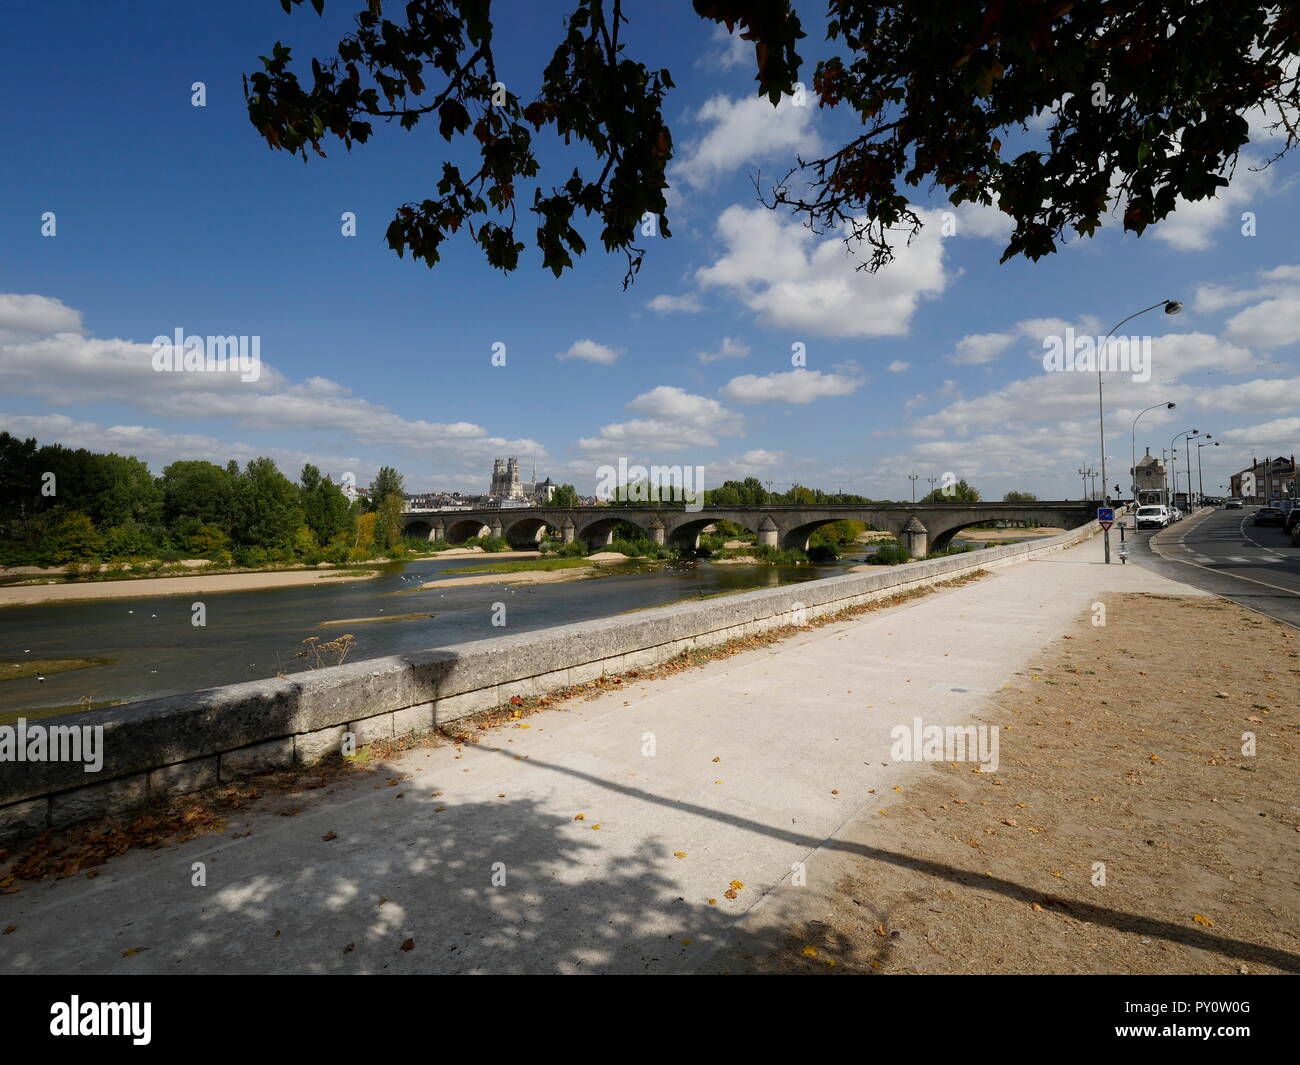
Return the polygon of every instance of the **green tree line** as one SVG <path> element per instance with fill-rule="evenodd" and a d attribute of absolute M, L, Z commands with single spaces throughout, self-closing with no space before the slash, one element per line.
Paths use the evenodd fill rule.
<path fill-rule="evenodd" d="M 227 566 L 357 561 L 400 550 L 404 481 L 396 469 L 382 467 L 368 488 L 354 500 L 314 465 L 306 464 L 295 483 L 268 457 L 254 458 L 241 468 L 233 459 L 223 466 L 203 459 L 172 462 L 157 477 L 137 458 L 21 439 L 0 431 L 0 565 L 59 565 L 75 562 L 127 562 L 156 559 L 205 558 Z"/>

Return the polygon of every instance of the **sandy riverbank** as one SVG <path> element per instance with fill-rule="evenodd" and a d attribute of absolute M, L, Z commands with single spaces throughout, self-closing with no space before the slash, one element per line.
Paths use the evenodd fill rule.
<path fill-rule="evenodd" d="M 420 588 L 424 590 L 487 584 L 532 584 L 585 579 L 595 575 L 595 565 L 553 570 L 540 570 L 494 573 L 447 578 L 423 583 Z"/>
<path fill-rule="evenodd" d="M 378 575 L 378 571 L 355 575 L 337 570 L 293 570 L 289 571 L 222 574 L 79 583 L 69 583 L 0 587 L 0 607 L 69 601 L 146 598 L 164 595 L 186 595 L 297 586 L 317 583 L 322 580 L 347 581 L 368 579 Z"/>

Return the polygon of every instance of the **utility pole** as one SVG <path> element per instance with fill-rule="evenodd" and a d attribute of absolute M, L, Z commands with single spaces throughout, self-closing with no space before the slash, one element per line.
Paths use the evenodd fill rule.
<path fill-rule="evenodd" d="M 1075 472 L 1082 477 L 1082 493 L 1085 501 L 1089 498 L 1088 487 L 1088 478 L 1090 469 L 1080 468 Z"/>
<path fill-rule="evenodd" d="M 912 502 L 916 503 L 916 483 L 919 478 L 915 472 L 913 472 L 907 476 L 912 483 Z"/>

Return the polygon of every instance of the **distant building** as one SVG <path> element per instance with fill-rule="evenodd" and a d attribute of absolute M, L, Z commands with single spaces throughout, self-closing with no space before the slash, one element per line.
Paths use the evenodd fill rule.
<path fill-rule="evenodd" d="M 1250 502 L 1261 503 L 1276 499 L 1296 499 L 1297 469 L 1294 454 L 1289 458 L 1268 458 L 1253 461 L 1251 466 L 1231 476 L 1231 495 Z"/>
<path fill-rule="evenodd" d="M 518 457 L 496 458 L 487 499 L 488 505 L 511 507 L 545 504 L 550 501 L 557 487 L 549 478 L 542 482 L 522 482 Z"/>
<path fill-rule="evenodd" d="M 1162 460 L 1151 455 L 1149 447 L 1145 456 L 1138 460 L 1137 466 L 1130 471 L 1136 490 L 1138 503 L 1163 501 L 1167 484 L 1166 469 Z"/>

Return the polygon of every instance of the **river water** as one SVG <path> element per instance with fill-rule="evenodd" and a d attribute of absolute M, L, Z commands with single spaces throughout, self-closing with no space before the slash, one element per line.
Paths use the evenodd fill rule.
<path fill-rule="evenodd" d="M 16 710 L 149 698 L 305 670 L 310 663 L 294 656 L 313 635 L 323 643 L 350 632 L 357 640 L 346 660 L 354 661 L 593 619 L 705 596 L 815 579 L 844 572 L 844 565 L 864 558 L 860 552 L 836 565 L 795 567 L 674 562 L 602 566 L 605 576 L 577 581 L 527 585 L 487 584 L 415 591 L 422 582 L 492 560 L 485 555 L 391 564 L 377 578 L 355 581 L 323 579 L 316 585 L 247 591 L 0 608 L 0 658 L 112 658 L 113 664 L 47 676 L 43 683 L 33 678 L 0 682 L 0 723 L 13 718 Z M 323 622 L 407 614 L 432 616 L 337 626 Z M 206 605 L 206 626 L 192 625 L 191 604 L 198 599 Z M 493 603 L 506 603 L 506 627 L 492 626 Z"/>

